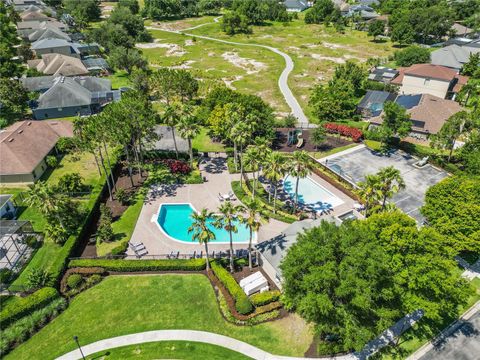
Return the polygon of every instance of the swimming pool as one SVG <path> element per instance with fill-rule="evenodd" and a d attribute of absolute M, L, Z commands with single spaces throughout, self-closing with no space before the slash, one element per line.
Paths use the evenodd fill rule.
<path fill-rule="evenodd" d="M 342 204 L 344 203 L 342 200 L 329 191 L 309 177 L 304 178 L 300 178 L 298 190 L 298 202 L 313 208 L 317 211 L 327 210 Z M 293 200 L 295 197 L 296 178 L 288 176 L 284 178 L 283 185 L 284 190 Z"/>
<path fill-rule="evenodd" d="M 157 223 L 162 231 L 171 239 L 177 241 L 195 244 L 199 242 L 192 241 L 192 235 L 188 233 L 188 229 L 192 224 L 192 220 L 191 215 L 196 211 L 191 204 L 161 204 L 159 210 L 157 218 Z M 218 229 L 213 226 L 214 219 L 213 218 L 208 221 L 208 227 L 215 235 L 216 239 L 209 243 L 229 243 L 229 233 L 223 229 Z M 233 243 L 249 243 L 249 230 L 245 225 L 238 222 L 235 222 L 238 232 L 233 234 Z M 256 232 L 253 235 L 253 242 L 256 242 Z"/>

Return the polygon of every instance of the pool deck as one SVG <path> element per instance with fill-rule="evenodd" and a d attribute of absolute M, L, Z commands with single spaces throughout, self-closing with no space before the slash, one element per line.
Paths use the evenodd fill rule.
<path fill-rule="evenodd" d="M 240 174 L 229 174 L 226 165 L 226 159 L 222 157 L 205 160 L 200 166 L 201 173 L 207 180 L 202 184 L 178 185 L 158 185 L 151 188 L 146 198 L 131 239 L 133 243 L 143 243 L 150 255 L 164 255 L 179 252 L 183 254 L 204 251 L 204 246 L 200 245 L 172 240 L 163 234 L 156 221 L 159 207 L 162 203 L 191 203 L 196 210 L 206 208 L 213 212 L 217 210 L 220 204 L 218 194 L 225 194 L 231 191 L 231 182 L 240 179 Z M 334 208 L 330 215 L 340 215 L 353 209 L 354 201 L 344 194 L 312 173 L 311 178 L 341 199 L 344 203 Z M 271 239 L 287 228 L 289 224 L 271 219 L 268 223 L 263 225 L 257 235 L 257 243 Z M 229 244 L 219 244 L 209 243 L 209 252 L 225 251 L 229 248 Z M 248 243 L 234 244 L 234 249 L 244 249 L 248 248 Z M 126 254 L 132 257 L 133 253 L 129 248 Z M 236 199 L 234 203 L 241 204 Z"/>

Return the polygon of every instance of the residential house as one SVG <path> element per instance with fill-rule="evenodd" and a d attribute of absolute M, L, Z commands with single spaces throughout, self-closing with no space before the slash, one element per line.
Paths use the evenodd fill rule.
<path fill-rule="evenodd" d="M 458 71 L 462 68 L 464 64 L 468 62 L 471 54 L 480 53 L 480 46 L 476 47 L 472 46 L 468 46 L 468 43 L 462 46 L 456 44 L 452 44 L 436 50 L 431 53 L 431 64 L 438 65 L 448 67 Z"/>
<path fill-rule="evenodd" d="M 54 151 L 55 145 L 60 137 L 73 137 L 73 126 L 71 122 L 65 121 L 46 121 L 42 122 L 34 121 L 21 121 L 13 124 L 0 132 L 0 182 L 4 184 L 9 183 L 32 183 L 39 179 L 47 168 L 45 158 Z"/>
<path fill-rule="evenodd" d="M 70 42 L 64 39 L 53 39 L 49 38 L 36 41 L 37 42 L 32 43 L 31 48 L 35 53 L 37 57 L 41 57 L 42 55 L 52 53 L 56 53 L 79 58 L 84 55 L 95 53 L 99 53 L 99 46 L 96 44 L 83 44 L 74 42 Z"/>
<path fill-rule="evenodd" d="M 56 14 L 55 10 L 45 4 L 43 1 L 39 0 L 6 0 L 7 5 L 10 5 L 14 7 L 15 11 L 20 12 L 26 11 L 26 10 L 34 8 L 40 9 L 45 12 L 51 14 L 51 16 L 55 16 Z"/>
<path fill-rule="evenodd" d="M 73 76 L 86 75 L 88 74 L 88 70 L 80 59 L 74 57 L 58 54 L 52 53 L 54 54 L 44 54 L 41 59 L 37 59 L 29 60 L 27 62 L 28 67 L 34 69 L 47 75 L 60 76 L 60 75 L 67 76 Z"/>
<path fill-rule="evenodd" d="M 476 31 L 461 24 L 457 22 L 456 22 L 452 25 L 451 30 L 456 36 L 467 37 L 471 36 L 477 33 L 476 32 Z"/>
<path fill-rule="evenodd" d="M 285 7 L 288 12 L 301 12 L 309 8 L 309 4 L 307 0 L 285 0 L 284 3 Z"/>
<path fill-rule="evenodd" d="M 448 67 L 431 64 L 415 64 L 409 67 L 398 69 L 400 74 L 391 81 L 391 84 L 400 86 L 399 94 L 430 94 L 442 98 L 454 98 L 468 80 L 468 77 L 459 75 L 457 70 Z"/>
<path fill-rule="evenodd" d="M 438 133 L 448 118 L 463 109 L 457 102 L 445 99 L 428 94 L 414 94 L 412 95 L 399 95 L 395 102 L 405 108 L 410 116 L 412 124 L 412 129 L 410 136 L 423 140 L 427 140 L 430 135 Z M 372 127 L 380 126 L 383 122 L 382 114 L 369 120 Z"/>
<path fill-rule="evenodd" d="M 94 55 L 90 56 L 87 56 L 82 59 L 82 62 L 89 72 L 95 73 L 99 73 L 109 71 L 110 67 L 105 59 L 101 57 Z"/>
<path fill-rule="evenodd" d="M 32 5 L 24 11 L 18 15 L 23 22 L 28 21 L 47 21 L 51 19 L 50 17 L 45 14 L 44 13 L 42 9 Z"/>
<path fill-rule="evenodd" d="M 396 77 L 399 73 L 398 70 L 381 66 L 380 66 L 372 68 L 371 70 L 368 79 L 373 81 L 382 82 L 386 84 L 390 83 L 392 79 Z"/>
<path fill-rule="evenodd" d="M 11 219 L 15 218 L 16 212 L 16 208 L 13 201 L 13 195 L 9 194 L 1 194 L 0 197 L 0 219 Z"/>
<path fill-rule="evenodd" d="M 62 31 L 53 25 L 49 24 L 48 22 L 44 22 L 42 26 L 34 31 L 29 33 L 23 38 L 31 42 L 35 42 L 40 40 L 49 39 L 62 39 L 66 41 L 71 41 L 71 36 L 68 34 Z"/>
<path fill-rule="evenodd" d="M 17 33 L 20 37 L 24 38 L 28 38 L 30 34 L 40 29 L 44 29 L 46 27 L 55 28 L 63 32 L 67 31 L 68 27 L 65 23 L 57 21 L 57 19 L 49 18 L 45 20 L 40 20 L 24 21 L 18 22 L 16 26 L 17 28 Z"/>
<path fill-rule="evenodd" d="M 373 117 L 377 116 L 381 114 L 383 110 L 385 102 L 390 101 L 394 101 L 396 97 L 396 94 L 384 91 L 368 90 L 364 97 L 362 99 L 357 107 L 357 113 L 361 114 L 365 118 Z"/>
<path fill-rule="evenodd" d="M 344 16 L 349 17 L 357 16 L 366 21 L 374 19 L 379 17 L 379 14 L 375 12 L 375 10 L 371 7 L 367 5 L 359 4 L 355 5 L 353 5 L 349 6 L 348 11 L 344 13 Z"/>
<path fill-rule="evenodd" d="M 20 79 L 27 90 L 42 92 L 37 101 L 31 105 L 34 118 L 38 120 L 76 116 L 90 115 L 100 111 L 103 105 L 113 101 L 118 101 L 121 96 L 121 90 L 111 90 L 111 81 L 107 79 L 103 79 L 92 77 L 81 77 L 45 76 L 47 77 L 27 78 Z"/>

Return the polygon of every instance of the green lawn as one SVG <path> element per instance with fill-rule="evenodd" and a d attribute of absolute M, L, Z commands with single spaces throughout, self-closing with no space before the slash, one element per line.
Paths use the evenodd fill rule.
<path fill-rule="evenodd" d="M 122 87 L 127 87 L 131 85 L 130 80 L 126 71 L 116 71 L 115 73 L 111 75 L 106 77 L 107 79 L 111 80 L 112 84 L 112 89 L 118 89 Z"/>
<path fill-rule="evenodd" d="M 192 142 L 192 147 L 200 152 L 224 152 L 225 148 L 223 144 L 219 142 L 213 142 L 207 132 L 207 128 L 202 128 L 198 136 L 195 137 Z"/>
<path fill-rule="evenodd" d="M 319 159 L 348 149 L 360 145 L 356 143 L 352 144 L 349 144 L 344 146 L 331 149 L 332 150 L 316 152 L 312 153 L 312 156 L 317 159 Z"/>
<path fill-rule="evenodd" d="M 195 360 L 199 359 L 220 360 L 229 359 L 242 360 L 251 359 L 251 358 L 230 350 L 218 346 L 207 344 L 194 342 L 172 341 L 167 341 L 163 342 L 157 342 L 123 347 L 94 354 L 86 358 L 92 360 L 96 359 L 113 360 L 132 359 L 139 360 L 162 359 L 172 359 Z"/>
<path fill-rule="evenodd" d="M 54 358 L 72 350 L 76 347 L 71 337 L 78 335 L 84 344 L 116 336 L 146 331 L 166 329 L 187 329 L 209 331 L 238 339 L 273 353 L 292 356 L 302 356 L 309 346 L 312 339 L 311 328 L 295 315 L 271 322 L 254 326 L 237 326 L 226 322 L 220 314 L 212 286 L 207 278 L 201 274 L 183 275 L 170 275 L 109 276 L 96 286 L 82 293 L 73 299 L 67 309 L 58 317 L 23 344 L 6 356 L 5 359 L 33 359 L 42 349 L 42 358 Z"/>

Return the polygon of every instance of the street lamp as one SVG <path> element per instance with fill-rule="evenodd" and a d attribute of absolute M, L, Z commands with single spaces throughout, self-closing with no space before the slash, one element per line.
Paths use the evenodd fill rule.
<path fill-rule="evenodd" d="M 85 360 L 85 357 L 83 353 L 80 345 L 78 340 L 78 336 L 74 335 L 76 336 L 73 336 L 73 338 L 76 343 L 81 354 L 83 360 Z"/>

